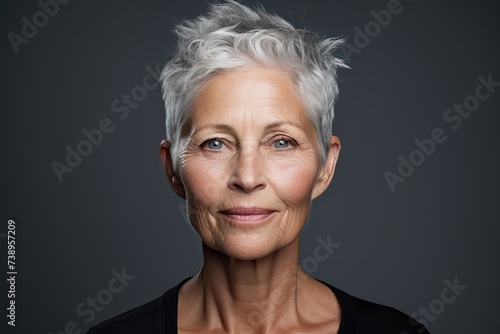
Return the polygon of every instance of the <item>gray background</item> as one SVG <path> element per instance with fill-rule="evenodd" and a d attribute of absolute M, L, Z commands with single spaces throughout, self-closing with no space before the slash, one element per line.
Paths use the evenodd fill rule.
<path fill-rule="evenodd" d="M 143 83 L 147 67 L 165 63 L 176 41 L 171 31 L 178 20 L 194 17 L 206 8 L 206 1 L 72 1 L 59 7 L 59 12 L 15 53 L 7 37 L 8 32 L 21 34 L 22 16 L 31 17 L 42 8 L 34 1 L 2 1 L 1 15 L 3 27 L 1 137 L 2 205 L 0 234 L 6 232 L 8 218 L 17 221 L 17 326 L 8 333 L 61 333 L 68 322 L 74 321 L 83 332 L 100 321 L 155 298 L 187 276 L 194 275 L 201 265 L 201 242 L 181 215 L 182 202 L 169 188 L 158 153 L 158 145 L 163 137 L 163 109 L 159 87 L 152 91 L 123 121 L 111 109 L 111 102 Z M 409 314 L 438 300 L 446 279 L 468 287 L 427 325 L 432 333 L 493 333 L 498 326 L 499 195 L 498 132 L 500 89 L 495 92 L 455 131 L 442 119 L 444 111 L 474 93 L 480 75 L 500 82 L 498 9 L 494 1 L 403 1 L 403 8 L 360 53 L 351 55 L 352 70 L 341 70 L 340 96 L 334 128 L 343 145 L 336 175 L 328 191 L 314 202 L 312 215 L 302 235 L 302 260 L 314 255 L 318 237 L 341 245 L 310 274 L 361 298 L 396 307 Z M 373 18 L 369 11 L 386 9 L 388 1 L 293 1 L 263 1 L 265 7 L 296 23 L 335 36 L 345 36 L 354 47 L 355 26 L 363 29 Z M 449 137 L 392 193 L 382 173 L 397 170 L 399 154 L 406 157 L 416 148 L 413 140 L 426 138 L 439 126 Z M 115 127 L 76 168 L 59 182 L 50 164 L 54 161 L 64 163 L 67 144 L 73 148 L 85 138 L 81 131 L 97 128 L 102 118 L 109 118 Z M 135 278 L 90 322 L 76 313 L 76 306 L 108 287 L 113 271 L 123 269 Z M 1 327 L 6 328 L 6 236 L 1 240 Z"/>

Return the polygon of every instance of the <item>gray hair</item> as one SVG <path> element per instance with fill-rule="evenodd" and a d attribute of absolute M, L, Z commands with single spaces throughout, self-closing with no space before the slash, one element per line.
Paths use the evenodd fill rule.
<path fill-rule="evenodd" d="M 338 67 L 348 67 L 341 58 L 335 56 L 344 40 L 333 38 L 324 38 L 312 31 L 305 29 L 296 29 L 288 22 L 279 16 L 267 13 L 263 8 L 252 9 L 234 1 L 229 0 L 222 4 L 211 4 L 206 15 L 179 24 L 175 29 L 178 39 L 177 49 L 171 60 L 163 68 L 160 78 L 166 111 L 166 139 L 172 143 L 171 153 L 174 170 L 178 169 L 178 162 L 190 139 L 189 130 L 184 128 L 189 118 L 189 112 L 195 95 L 203 83 L 215 74 L 240 68 L 260 66 L 282 70 L 292 81 L 317 132 L 322 162 L 326 161 L 334 114 L 334 103 L 338 95 L 337 72 Z"/>

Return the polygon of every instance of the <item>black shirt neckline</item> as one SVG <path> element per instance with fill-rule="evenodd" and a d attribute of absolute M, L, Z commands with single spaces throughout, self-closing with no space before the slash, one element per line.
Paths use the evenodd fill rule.
<path fill-rule="evenodd" d="M 163 295 L 162 308 L 162 321 L 161 326 L 162 330 L 162 334 L 170 334 L 177 333 L 178 301 L 179 291 L 182 285 L 193 277 L 188 277 L 182 281 L 176 286 L 168 291 Z M 350 334 L 355 332 L 356 322 L 356 314 L 354 306 L 351 299 L 348 294 L 341 290 L 332 286 L 329 284 L 317 279 L 320 282 L 329 288 L 338 300 L 341 308 L 341 319 L 338 334 Z"/>

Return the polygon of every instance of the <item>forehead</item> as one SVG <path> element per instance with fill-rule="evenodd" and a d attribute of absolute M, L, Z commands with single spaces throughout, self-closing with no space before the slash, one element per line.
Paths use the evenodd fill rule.
<path fill-rule="evenodd" d="M 258 67 L 241 69 L 228 72 L 218 73 L 209 79 L 200 89 L 194 99 L 192 113 L 194 123 L 219 119 L 227 121 L 233 120 L 244 121 L 257 116 L 276 121 L 281 119 L 292 120 L 299 122 L 308 122 L 304 106 L 290 78 L 280 70 Z"/>

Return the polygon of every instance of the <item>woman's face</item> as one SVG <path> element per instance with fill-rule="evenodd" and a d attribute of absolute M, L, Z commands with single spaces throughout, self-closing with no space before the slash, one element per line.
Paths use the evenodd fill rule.
<path fill-rule="evenodd" d="M 325 168 L 322 167 L 316 131 L 289 79 L 281 71 L 265 68 L 253 68 L 217 74 L 204 85 L 195 97 L 191 117 L 193 129 L 192 137 L 182 157 L 179 171 L 180 182 L 172 185 L 185 194 L 190 221 L 206 246 L 224 253 L 230 257 L 243 260 L 251 260 L 264 257 L 294 242 L 308 219 L 311 200 L 324 191 L 331 180 L 340 144 L 337 137 L 332 137 L 329 157 Z"/>

